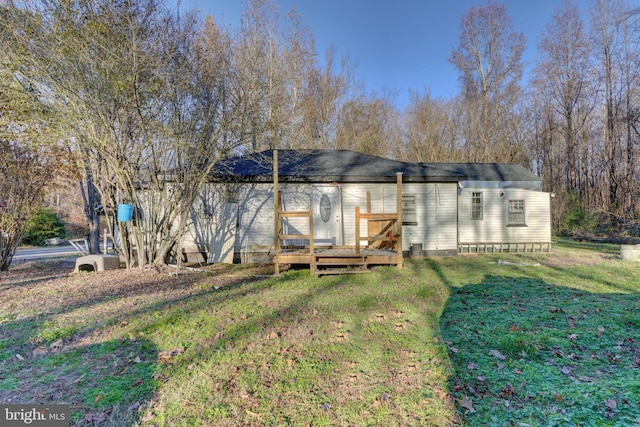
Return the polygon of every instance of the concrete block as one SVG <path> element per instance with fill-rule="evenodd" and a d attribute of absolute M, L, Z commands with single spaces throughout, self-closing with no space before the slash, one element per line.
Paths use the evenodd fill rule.
<path fill-rule="evenodd" d="M 627 261 L 640 261 L 640 245 L 621 245 L 621 259 Z"/>
<path fill-rule="evenodd" d="M 80 271 L 102 271 L 120 268 L 120 258 L 116 255 L 110 255 L 97 254 L 93 255 L 89 255 L 80 257 L 76 260 L 75 271 L 76 273 Z"/>

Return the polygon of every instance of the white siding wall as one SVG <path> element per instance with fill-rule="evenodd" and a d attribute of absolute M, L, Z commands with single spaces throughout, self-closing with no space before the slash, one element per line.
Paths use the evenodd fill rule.
<path fill-rule="evenodd" d="M 219 236 L 224 232 L 218 231 L 221 227 L 219 223 L 223 216 L 222 211 L 228 214 L 230 210 L 235 210 L 235 206 L 229 206 L 221 197 L 220 186 L 213 184 L 206 184 L 196 198 L 192 206 L 190 214 L 190 220 L 183 238 L 183 248 L 187 251 L 195 251 L 208 248 L 211 239 L 215 236 Z"/>
<path fill-rule="evenodd" d="M 341 187 L 342 207 L 343 221 L 342 220 L 343 230 L 343 241 L 344 245 L 351 246 L 355 246 L 355 208 L 359 206 L 361 212 L 367 212 L 367 191 L 371 196 L 371 208 L 372 212 L 385 212 L 383 209 L 382 188 L 384 184 L 343 184 Z M 362 220 L 360 228 L 362 237 L 367 235 L 367 220 Z M 395 212 L 395 198 L 393 204 L 393 210 L 389 207 L 386 212 Z M 367 241 L 362 239 L 361 244 L 366 245 Z"/>
<path fill-rule="evenodd" d="M 501 189 L 465 188 L 459 197 L 458 220 L 460 243 L 508 243 L 551 242 L 550 215 L 550 193 L 519 189 Z M 507 226 L 508 200 L 525 200 L 525 218 L 526 226 Z M 483 199 L 483 220 L 471 220 L 471 196 L 472 192 L 481 192 Z"/>
<path fill-rule="evenodd" d="M 423 184 L 419 183 L 404 183 L 403 194 L 415 196 L 417 224 L 403 226 L 403 251 L 409 251 L 412 244 L 422 244 L 424 251 L 456 251 L 459 243 L 538 243 L 551 241 L 550 208 L 550 193 L 510 188 L 466 188 L 459 190 L 456 183 Z M 237 184 L 237 204 L 226 203 L 221 194 L 219 184 L 206 186 L 201 197 L 194 204 L 192 220 L 184 240 L 185 249 L 206 246 L 217 238 L 234 239 L 236 252 L 265 251 L 273 246 L 273 184 L 259 184 Z M 396 212 L 396 183 L 383 184 L 341 184 L 341 198 L 343 237 L 343 245 L 355 246 L 355 207 L 359 206 L 362 212 L 366 211 L 367 190 L 371 196 L 372 212 Z M 284 209 L 288 211 L 302 211 L 310 209 L 312 184 L 280 184 L 280 190 L 283 195 Z M 525 226 L 507 226 L 508 200 L 525 200 Z M 291 218 L 285 225 L 285 234 L 309 234 L 309 227 L 307 218 Z M 471 220 L 471 192 L 483 192 L 483 220 Z M 238 228 L 234 232 L 229 219 L 232 214 L 237 214 Z M 366 220 L 361 225 L 362 234 L 366 236 Z M 304 245 L 309 241 L 302 240 L 288 243 Z"/>
<path fill-rule="evenodd" d="M 417 225 L 413 226 L 406 225 L 402 228 L 404 232 L 403 243 L 403 250 L 409 250 L 412 244 L 421 243 L 424 251 L 448 251 L 457 250 L 457 223 L 456 219 L 457 203 L 457 183 L 421 184 L 411 184 L 403 184 L 403 194 L 408 195 L 412 194 L 416 196 L 416 207 Z"/>
<path fill-rule="evenodd" d="M 403 188 L 403 195 L 415 195 L 417 224 L 403 226 L 403 250 L 408 251 L 412 244 L 419 243 L 423 244 L 423 250 L 435 251 L 450 250 L 457 250 L 457 226 L 456 221 L 457 199 L 457 184 L 432 184 L 404 183 Z M 371 210 L 375 213 L 395 213 L 397 200 L 396 184 L 342 184 L 342 197 L 344 237 L 344 245 L 355 245 L 355 207 L 360 206 L 362 212 L 366 212 L 366 194 L 368 190 L 371 195 Z M 362 220 L 361 234 L 366 236 L 366 220 Z"/>
<path fill-rule="evenodd" d="M 242 188 L 239 200 L 240 205 L 238 235 L 236 242 L 236 250 L 243 251 L 251 250 L 261 246 L 273 247 L 274 229 L 274 213 L 273 184 L 244 184 Z M 304 184 L 293 185 L 289 184 L 280 184 L 279 189 L 282 194 L 283 209 L 287 211 L 302 211 L 309 210 L 311 186 Z M 309 221 L 304 218 L 289 218 L 284 225 L 284 234 L 309 234 Z"/>

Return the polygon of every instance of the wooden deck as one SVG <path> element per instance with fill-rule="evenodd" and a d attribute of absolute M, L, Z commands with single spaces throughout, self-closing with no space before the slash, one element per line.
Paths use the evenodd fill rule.
<path fill-rule="evenodd" d="M 367 191 L 366 212 L 362 212 L 359 206 L 355 207 L 355 247 L 328 247 L 316 246 L 314 235 L 314 214 L 313 209 L 306 211 L 285 211 L 278 183 L 278 152 L 274 149 L 273 158 L 274 217 L 274 273 L 278 274 L 281 266 L 296 265 L 309 265 L 311 274 L 318 276 L 324 274 L 367 273 L 369 265 L 392 265 L 402 268 L 403 259 L 402 248 L 402 172 L 396 173 L 396 213 L 372 213 L 370 195 Z M 283 234 L 283 221 L 289 218 L 308 218 L 308 234 Z M 308 246 L 292 249 L 286 246 L 287 241 L 300 239 L 308 241 Z M 367 223 L 366 235 L 361 232 L 362 221 Z M 363 240 L 367 245 L 361 248 Z"/>
<path fill-rule="evenodd" d="M 316 276 L 332 274 L 364 273 L 368 272 L 370 266 L 379 265 L 391 265 L 402 267 L 403 257 L 395 251 L 380 249 L 361 249 L 359 253 L 353 248 L 315 248 L 313 254 L 309 248 L 302 249 L 281 249 L 274 258 L 274 263 L 282 266 L 287 265 L 309 265 L 310 273 Z"/>

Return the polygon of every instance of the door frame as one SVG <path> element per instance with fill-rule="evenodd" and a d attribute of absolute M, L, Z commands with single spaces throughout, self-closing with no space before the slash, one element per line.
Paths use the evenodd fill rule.
<path fill-rule="evenodd" d="M 343 241 L 343 228 L 342 199 L 341 186 L 338 184 L 313 184 L 311 194 L 311 207 L 314 225 L 314 246 L 341 246 Z M 330 228 L 336 235 L 329 237 L 318 237 L 317 232 L 323 228 L 316 225 L 330 222 L 322 220 L 319 206 L 322 195 L 326 195 L 331 192 L 330 198 L 332 205 L 331 216 L 330 220 L 335 220 L 335 225 Z M 325 230 L 330 227 L 326 227 Z M 329 239 L 333 239 L 331 242 Z"/>

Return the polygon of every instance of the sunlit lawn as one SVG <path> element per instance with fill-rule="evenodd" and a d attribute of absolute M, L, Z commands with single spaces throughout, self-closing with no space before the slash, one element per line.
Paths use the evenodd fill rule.
<path fill-rule="evenodd" d="M 305 270 L 287 272 L 283 277 L 263 277 L 256 268 L 217 269 L 211 273 L 193 273 L 168 280 L 167 273 L 147 273 L 143 281 L 131 282 L 130 291 L 111 294 L 103 286 L 86 285 L 97 278 L 91 272 L 62 279 L 71 294 L 82 287 L 87 296 L 70 307 L 32 305 L 21 314 L 9 309 L 25 305 L 6 298 L 44 295 L 37 283 L 24 284 L 24 292 L 10 292 L 0 304 L 0 401 L 22 392 L 25 400 L 72 404 L 75 423 L 82 425 L 85 419 L 104 425 L 133 424 L 166 426 L 217 425 L 556 425 L 637 425 L 640 418 L 640 265 L 619 260 L 617 247 L 561 241 L 550 254 L 463 256 L 406 261 L 404 270 L 384 267 L 365 275 L 313 277 Z M 67 347 L 62 353 L 20 360 L 14 354 L 30 355 L 34 349 L 61 339 Z M 32 375 L 33 387 L 24 387 L 24 380 Z M 222 275 L 233 275 L 234 279 L 221 282 Z"/>

